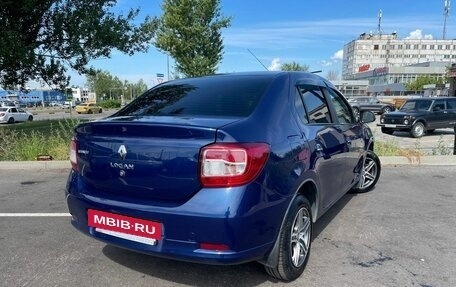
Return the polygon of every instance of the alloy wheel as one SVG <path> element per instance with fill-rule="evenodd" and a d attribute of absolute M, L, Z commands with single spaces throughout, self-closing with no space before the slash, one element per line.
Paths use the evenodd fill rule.
<path fill-rule="evenodd" d="M 310 215 L 307 209 L 302 206 L 296 215 L 292 225 L 291 234 L 290 246 L 291 258 L 292 262 L 295 267 L 299 267 L 303 265 L 308 254 L 310 245 L 311 223 L 310 221 L 311 219 Z"/>
<path fill-rule="evenodd" d="M 361 189 L 366 189 L 372 185 L 375 181 L 377 177 L 378 169 L 377 165 L 374 159 L 369 157 L 366 157 L 364 165 L 364 167 L 362 175 L 362 182 Z"/>

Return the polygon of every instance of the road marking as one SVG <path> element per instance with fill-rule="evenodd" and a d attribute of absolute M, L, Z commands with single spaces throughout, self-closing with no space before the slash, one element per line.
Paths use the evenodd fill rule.
<path fill-rule="evenodd" d="M 68 213 L 0 213 L 0 217 L 69 217 L 72 216 Z"/>

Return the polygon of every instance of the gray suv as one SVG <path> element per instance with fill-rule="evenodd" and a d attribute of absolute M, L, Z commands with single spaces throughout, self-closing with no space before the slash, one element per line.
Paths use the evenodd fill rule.
<path fill-rule="evenodd" d="M 348 99 L 348 101 L 356 115 L 363 111 L 369 111 L 381 114 L 385 114 L 391 112 L 395 110 L 395 105 L 391 103 L 383 102 L 379 100 L 375 97 L 368 97 L 370 96 L 364 97 L 355 97 Z"/>

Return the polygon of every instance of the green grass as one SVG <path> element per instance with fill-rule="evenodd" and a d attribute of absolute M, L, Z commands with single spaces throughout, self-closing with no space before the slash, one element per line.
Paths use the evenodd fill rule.
<path fill-rule="evenodd" d="M 69 143 L 73 134 L 74 127 L 82 121 L 71 119 L 64 119 L 62 120 L 53 120 L 28 122 L 11 125 L 4 125 L 0 126 L 0 160 L 21 161 L 25 161 L 36 160 L 39 155 L 47 155 L 56 160 L 68 160 Z"/>

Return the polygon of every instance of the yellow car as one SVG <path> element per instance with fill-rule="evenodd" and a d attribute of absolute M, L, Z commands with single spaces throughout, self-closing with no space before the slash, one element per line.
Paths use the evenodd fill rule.
<path fill-rule="evenodd" d="M 83 103 L 79 105 L 78 104 L 75 108 L 75 111 L 79 114 L 84 113 L 89 114 L 98 113 L 102 113 L 102 108 L 98 106 L 94 103 Z"/>

